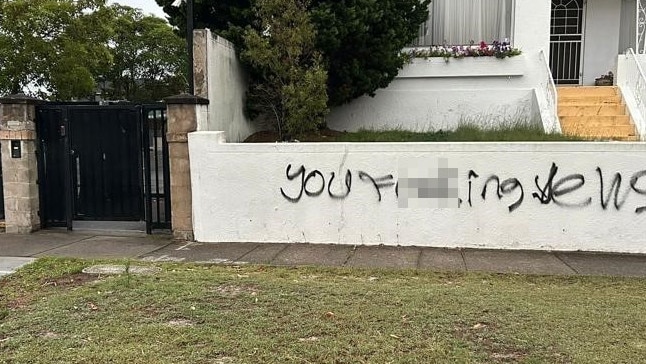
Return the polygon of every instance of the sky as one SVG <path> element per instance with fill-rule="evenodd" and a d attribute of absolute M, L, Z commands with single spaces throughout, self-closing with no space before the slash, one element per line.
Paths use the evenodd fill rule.
<path fill-rule="evenodd" d="M 154 0 L 108 0 L 108 4 L 117 3 L 135 8 L 143 9 L 144 14 L 152 14 L 165 19 L 166 16 L 161 7 L 160 8 Z"/>

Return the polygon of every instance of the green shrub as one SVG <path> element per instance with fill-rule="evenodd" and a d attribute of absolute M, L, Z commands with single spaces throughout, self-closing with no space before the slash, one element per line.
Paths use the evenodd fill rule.
<path fill-rule="evenodd" d="M 243 34 L 244 48 L 240 55 L 242 61 L 251 66 L 251 77 L 247 100 L 251 114 L 263 114 L 275 120 L 275 126 L 282 138 L 291 138 L 316 129 L 324 122 L 324 118 L 328 111 L 326 86 L 327 74 L 321 63 L 321 55 L 314 48 L 315 32 L 306 9 L 307 4 L 298 0 L 257 0 L 254 10 L 258 20 L 251 26 L 247 26 Z"/>

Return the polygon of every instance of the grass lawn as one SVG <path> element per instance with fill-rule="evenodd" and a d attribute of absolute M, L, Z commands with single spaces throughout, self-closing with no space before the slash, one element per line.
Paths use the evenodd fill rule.
<path fill-rule="evenodd" d="M 236 267 L 177 264 L 163 264 L 161 273 L 149 276 L 120 275 L 96 277 L 79 273 L 91 261 L 43 259 L 12 276 L 0 278 L 0 362 L 9 363 L 453 363 L 525 362 L 530 363 L 605 363 L 614 362 L 637 363 L 646 361 L 646 280 L 618 278 L 580 277 L 552 277 L 375 270 L 249 266 Z"/>
<path fill-rule="evenodd" d="M 456 130 L 448 131 L 416 132 L 401 130 L 362 130 L 355 132 L 341 132 L 328 129 L 324 129 L 301 136 L 297 139 L 302 142 L 492 142 L 496 141 L 507 142 L 552 141 L 582 141 L 591 140 L 582 137 L 553 133 L 544 132 L 542 126 L 517 122 L 491 127 L 481 127 L 476 124 L 461 124 Z M 244 142 L 275 142 L 280 140 L 278 133 L 273 131 L 262 131 L 250 136 Z"/>
<path fill-rule="evenodd" d="M 418 132 L 413 132 L 402 130 L 375 131 L 369 130 L 363 130 L 352 133 L 345 133 L 338 136 L 335 141 L 340 142 L 489 142 L 498 141 L 502 142 L 543 141 L 581 141 L 585 138 L 553 133 L 545 133 L 541 126 L 534 126 L 523 124 L 512 124 L 488 128 L 482 128 L 472 124 L 465 124 L 459 126 L 456 130 L 452 131 Z"/>

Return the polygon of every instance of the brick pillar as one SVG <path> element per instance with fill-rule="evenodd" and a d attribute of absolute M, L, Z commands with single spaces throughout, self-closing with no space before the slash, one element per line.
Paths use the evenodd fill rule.
<path fill-rule="evenodd" d="M 35 130 L 36 106 L 44 101 L 21 94 L 0 97 L 0 148 L 2 148 L 2 158 L 1 162 L 3 181 L 6 232 L 25 234 L 40 229 L 39 204 L 39 191 L 37 183 L 38 173 L 36 151 L 36 134 Z"/>
<path fill-rule="evenodd" d="M 193 240 L 192 204 L 188 140 L 187 134 L 197 130 L 205 115 L 209 101 L 204 98 L 186 94 L 166 98 L 168 123 L 167 138 L 169 149 L 170 171 L 171 207 L 171 221 L 174 239 Z"/>

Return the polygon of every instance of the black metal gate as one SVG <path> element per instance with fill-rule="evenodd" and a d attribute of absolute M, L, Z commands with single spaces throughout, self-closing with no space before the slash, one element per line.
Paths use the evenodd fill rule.
<path fill-rule="evenodd" d="M 45 226 L 65 226 L 71 230 L 75 220 L 104 221 L 146 221 L 146 229 L 149 234 L 153 229 L 170 229 L 170 211 L 168 191 L 168 153 L 165 144 L 165 105 L 146 105 L 48 104 L 38 108 L 37 124 L 38 128 L 41 201 L 41 220 Z M 161 145 L 159 151 L 150 149 L 151 138 Z M 151 161 L 162 161 L 153 167 Z"/>

